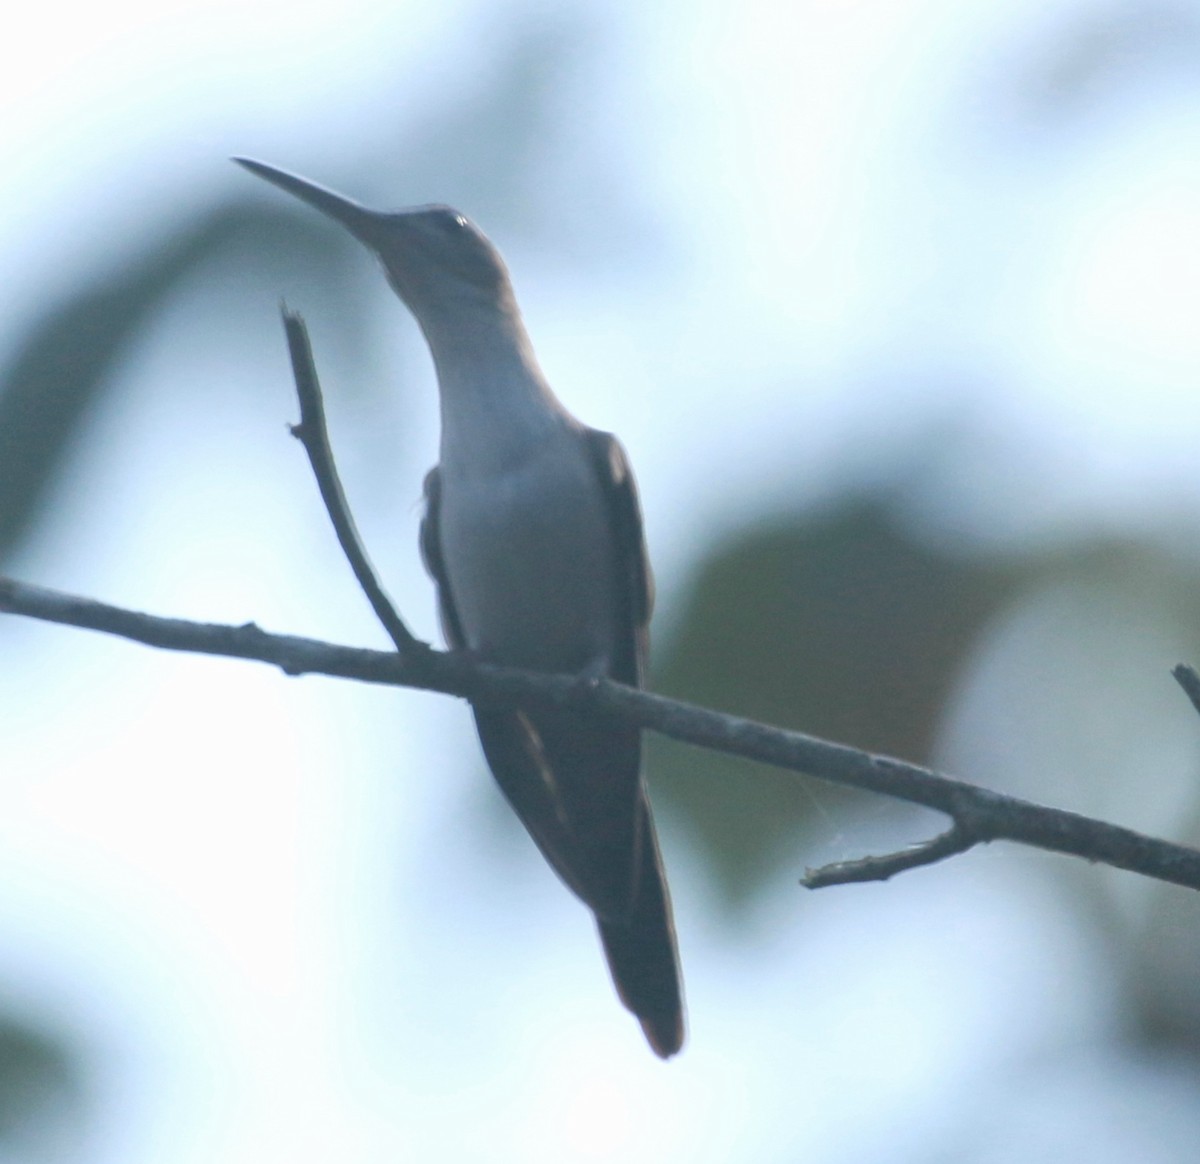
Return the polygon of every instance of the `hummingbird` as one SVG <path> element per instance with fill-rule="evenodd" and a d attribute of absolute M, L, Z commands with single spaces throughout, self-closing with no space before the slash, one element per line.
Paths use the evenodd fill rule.
<path fill-rule="evenodd" d="M 506 265 L 497 249 L 471 220 L 448 205 L 425 205 L 393 212 L 376 211 L 301 177 L 254 160 L 234 158 L 241 166 L 332 218 L 376 256 L 390 285 L 417 321 L 431 352 L 438 384 L 441 428 L 439 462 L 425 477 L 419 550 L 436 587 L 440 619 L 447 644 L 486 662 L 538 671 L 604 677 L 635 687 L 643 685 L 654 591 L 635 481 L 624 448 L 613 435 L 585 426 L 559 402 L 536 360 Z M 553 870 L 593 914 L 617 994 L 639 1021 L 651 1049 L 665 1059 L 680 1051 L 684 1036 L 682 985 L 669 893 L 641 769 L 641 731 L 574 708 L 528 710 L 475 706 L 472 710 L 485 759 L 504 796 Z"/>

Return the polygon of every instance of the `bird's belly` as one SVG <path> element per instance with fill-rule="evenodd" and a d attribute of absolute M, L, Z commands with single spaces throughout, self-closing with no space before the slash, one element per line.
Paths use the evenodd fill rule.
<path fill-rule="evenodd" d="M 443 480 L 441 507 L 441 543 L 447 577 L 466 644 L 488 659 L 511 665 L 550 670 L 607 669 L 615 636 L 616 610 L 612 531 L 590 464 L 566 466 L 535 463 L 468 485 Z"/>

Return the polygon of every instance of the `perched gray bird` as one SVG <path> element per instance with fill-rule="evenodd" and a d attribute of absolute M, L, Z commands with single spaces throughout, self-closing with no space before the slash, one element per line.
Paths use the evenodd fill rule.
<path fill-rule="evenodd" d="M 622 447 L 613 436 L 581 425 L 554 396 L 536 361 L 503 260 L 485 236 L 463 215 L 446 206 L 424 206 L 392 213 L 375 212 L 311 182 L 256 161 L 238 158 L 239 164 L 333 218 L 377 256 L 391 285 L 418 321 L 431 350 L 438 378 L 441 418 L 440 463 L 426 476 L 422 557 L 436 584 L 444 633 L 452 648 L 467 648 L 486 661 L 541 671 L 603 675 L 637 687 L 643 682 L 653 590 L 634 480 Z M 624 1004 L 637 1016 L 653 1050 L 664 1058 L 678 1052 L 684 1039 L 682 993 L 671 910 L 656 835 L 640 770 L 641 732 L 571 710 L 529 712 L 475 708 L 475 719 L 485 756 L 501 789 L 554 870 L 594 913 L 614 983 Z"/>

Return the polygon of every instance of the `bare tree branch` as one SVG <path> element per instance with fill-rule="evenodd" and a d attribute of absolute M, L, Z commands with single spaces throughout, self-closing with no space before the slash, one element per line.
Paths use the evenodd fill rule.
<path fill-rule="evenodd" d="M 807 869 L 800 882 L 810 890 L 834 885 L 886 880 L 900 872 L 937 862 L 950 856 L 965 852 L 982 838 L 973 836 L 968 828 L 956 823 L 951 828 L 924 842 L 907 847 L 895 853 L 834 863 L 814 869 Z"/>
<path fill-rule="evenodd" d="M 342 488 L 329 441 L 322 395 L 306 328 L 300 315 L 285 308 L 281 310 L 301 413 L 301 422 L 289 430 L 303 445 L 340 545 L 360 586 L 379 620 L 401 654 L 411 654 L 429 650 L 428 645 L 415 637 L 401 618 L 378 579 L 359 536 Z"/>
<path fill-rule="evenodd" d="M 253 623 L 237 626 L 161 618 L 0 577 L 0 611 L 100 631 L 166 649 L 250 659 L 274 665 L 290 675 L 319 674 L 456 695 L 478 704 L 573 705 L 685 742 L 939 810 L 956 822 L 950 833 L 916 849 L 918 860 L 899 854 L 858 863 L 858 870 L 895 872 L 992 840 L 1007 840 L 1108 865 L 1195 889 L 1200 888 L 1200 852 L 1071 812 L 1039 805 L 936 774 L 921 767 L 634 689 L 606 680 L 540 674 L 482 664 L 462 654 L 425 650 L 408 657 L 265 632 Z M 810 874 L 818 885 L 866 878 L 836 874 L 838 869 L 856 871 L 852 864 Z"/>

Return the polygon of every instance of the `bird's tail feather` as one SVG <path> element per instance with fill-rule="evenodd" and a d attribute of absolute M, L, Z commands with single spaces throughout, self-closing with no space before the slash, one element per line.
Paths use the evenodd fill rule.
<path fill-rule="evenodd" d="M 624 881 L 633 888 L 620 891 L 620 877 L 596 876 L 596 867 L 580 850 L 577 835 L 566 815 L 537 731 L 521 712 L 476 708 L 475 715 L 484 752 L 501 788 L 544 855 L 566 884 L 593 909 L 614 984 L 623 1003 L 639 1020 L 650 1046 L 663 1059 L 680 1051 L 684 1035 L 682 990 L 671 908 L 651 814 L 644 790 L 635 788 L 634 835 L 626 842 L 637 868 Z M 621 913 L 603 910 L 603 902 L 624 897 Z"/>
<path fill-rule="evenodd" d="M 602 942 L 616 989 L 624 1005 L 637 1017 L 654 1052 L 665 1059 L 680 1051 L 684 1036 L 683 998 L 673 922 L 656 836 L 648 804 L 643 793 L 641 802 L 643 831 L 640 868 L 636 900 L 628 923 L 597 921 Z"/>

